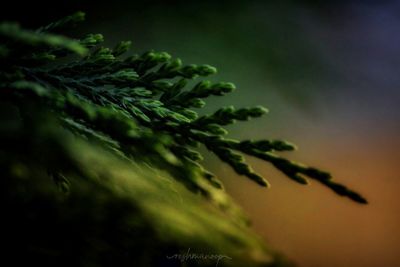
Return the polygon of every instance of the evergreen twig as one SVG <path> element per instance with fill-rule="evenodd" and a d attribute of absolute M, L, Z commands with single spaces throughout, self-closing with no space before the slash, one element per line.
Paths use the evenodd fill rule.
<path fill-rule="evenodd" d="M 290 151 L 296 149 L 293 144 L 280 140 L 239 141 L 225 138 L 227 131 L 223 126 L 260 117 L 268 111 L 262 107 L 242 108 L 224 107 L 209 115 L 199 116 L 192 108 L 202 108 L 205 104 L 205 99 L 211 96 L 222 96 L 236 89 L 233 83 L 200 81 L 191 89 L 186 88 L 189 80 L 212 75 L 218 71 L 210 65 L 184 65 L 180 59 L 173 59 L 168 53 L 151 51 L 143 54 L 122 58 L 131 47 L 131 42 L 121 42 L 112 49 L 100 46 L 103 39 L 102 35 L 92 34 L 77 40 L 55 34 L 69 25 L 82 21 L 85 15 L 81 12 L 33 31 L 26 30 L 13 23 L 0 23 L 0 37 L 3 41 L 0 47 L 0 56 L 3 61 L 9 63 L 1 66 L 0 94 L 18 100 L 19 105 L 24 105 L 24 100 L 33 96 L 37 103 L 44 106 L 58 117 L 62 126 L 74 133 L 99 140 L 117 152 L 137 161 L 147 162 L 158 168 L 165 169 L 193 190 L 208 194 L 202 183 L 206 181 L 217 188 L 222 188 L 222 184 L 200 164 L 203 156 L 192 146 L 201 143 L 240 174 L 246 176 L 262 186 L 268 186 L 268 182 L 245 162 L 242 153 L 267 161 L 291 179 L 302 184 L 307 184 L 307 177 L 317 180 L 337 193 L 360 203 L 368 202 L 361 195 L 334 181 L 329 173 L 288 160 L 276 154 L 280 151 Z M 73 57 L 66 63 L 58 63 L 57 59 L 75 54 L 81 57 L 77 60 Z M 56 172 L 53 176 L 58 184 L 61 180 L 63 186 L 67 184 L 63 175 Z M 199 181 L 196 177 L 198 173 L 205 181 Z"/>

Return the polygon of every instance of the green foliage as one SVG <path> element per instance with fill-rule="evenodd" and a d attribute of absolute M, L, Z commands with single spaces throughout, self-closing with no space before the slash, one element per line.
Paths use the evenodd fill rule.
<path fill-rule="evenodd" d="M 24 97 L 22 89 L 40 96 L 43 103 L 57 113 L 65 127 L 74 129 L 79 122 L 79 127 L 89 129 L 81 134 L 88 135 L 93 130 L 101 132 L 118 143 L 125 154 L 138 160 L 149 160 L 163 168 L 179 169 L 187 176 L 182 180 L 192 188 L 204 192 L 204 189 L 187 175 L 187 161 L 201 161 L 201 156 L 191 148 L 194 143 L 201 143 L 222 160 L 230 165 L 238 174 L 242 174 L 264 186 L 268 185 L 267 181 L 253 171 L 244 161 L 242 153 L 257 157 L 271 163 L 290 178 L 302 184 L 308 183 L 302 175 L 319 181 L 337 193 L 362 203 L 367 202 L 359 194 L 333 181 L 328 173 L 287 160 L 277 155 L 274 151 L 293 150 L 295 147 L 283 141 L 239 141 L 227 139 L 223 137 L 227 132 L 222 126 L 259 117 L 268 111 L 262 107 L 246 108 L 223 107 L 213 114 L 199 117 L 195 111 L 189 108 L 201 108 L 206 104 L 202 99 L 212 95 L 221 96 L 234 90 L 235 86 L 231 83 L 212 83 L 208 81 L 201 81 L 192 88 L 185 90 L 188 80 L 211 75 L 216 73 L 216 69 L 208 65 L 192 65 L 183 66 L 179 59 L 172 59 L 170 55 L 164 52 L 150 52 L 125 58 L 119 58 L 130 49 L 131 42 L 122 42 L 112 49 L 99 46 L 103 39 L 101 35 L 91 34 L 80 40 L 74 40 L 61 36 L 48 33 L 59 29 L 83 19 L 81 12 L 34 31 L 23 30 L 16 24 L 4 23 L 0 25 L 0 34 L 4 40 L 2 59 L 10 64 L 5 65 L 2 76 L 12 78 L 3 80 L 2 87 L 6 89 L 14 88 L 8 93 Z M 78 60 L 72 60 L 68 63 L 47 65 L 47 61 L 53 61 L 59 58 L 69 56 L 72 52 L 84 57 Z M 166 136 L 155 141 L 154 146 L 140 148 L 141 138 L 154 138 L 151 136 Z M 153 159 L 144 159 L 142 151 L 151 152 Z M 176 77 L 182 78 L 174 83 L 167 80 Z M 196 164 L 196 170 L 210 175 Z M 177 145 L 184 149 L 176 149 Z M 16 46 L 21 48 L 13 50 Z"/>
<path fill-rule="evenodd" d="M 192 88 L 186 89 L 188 80 L 215 74 L 218 70 L 208 65 L 183 65 L 180 59 L 174 59 L 165 52 L 149 52 L 124 58 L 120 57 L 129 50 L 132 42 L 120 42 L 113 50 L 99 45 L 104 40 L 100 34 L 91 34 L 78 41 L 47 32 L 57 32 L 68 24 L 83 20 L 83 13 L 78 13 L 35 31 L 22 30 L 17 24 L 4 23 L 0 25 L 0 35 L 6 40 L 2 46 L 6 53 L 2 55 L 4 61 L 9 62 L 1 75 L 13 78 L 3 81 L 2 87 L 16 89 L 9 93 L 23 97 L 22 89 L 40 96 L 40 100 L 61 118 L 64 126 L 73 130 L 79 123 L 79 128 L 88 128 L 81 134 L 88 135 L 92 130 L 101 132 L 118 143 L 122 152 L 127 156 L 140 161 L 149 161 L 158 167 L 175 170 L 186 176 L 181 180 L 191 188 L 205 193 L 204 188 L 191 178 L 190 172 L 199 171 L 206 176 L 211 175 L 198 164 L 188 164 L 188 161 L 200 162 L 202 157 L 193 149 L 193 144 L 203 144 L 223 161 L 229 164 L 239 174 L 244 175 L 263 186 L 267 186 L 268 182 L 254 171 L 245 162 L 241 153 L 253 156 L 269 162 L 290 178 L 302 184 L 308 183 L 304 176 L 317 180 L 339 194 L 361 203 L 366 203 L 365 199 L 355 192 L 333 181 L 328 173 L 287 160 L 277 155 L 276 151 L 293 150 L 294 146 L 279 140 L 241 141 L 233 140 L 223 137 L 227 132 L 222 126 L 259 117 L 268 112 L 264 107 L 246 108 L 223 107 L 210 115 L 199 116 L 192 108 L 202 108 L 205 104 L 203 99 L 213 95 L 220 96 L 232 92 L 235 88 L 234 84 L 225 82 L 215 83 L 205 80 L 199 82 Z M 57 59 L 69 56 L 73 53 L 84 57 L 77 60 L 71 59 L 66 63 L 56 63 Z M 142 139 L 152 138 L 156 139 L 152 145 L 144 147 Z M 149 152 L 151 158 L 143 156 L 143 151 Z M 188 165 L 197 167 L 188 170 Z M 45 64 L 52 60 L 54 64 Z M 170 79 L 180 77 L 177 81 Z M 21 48 L 14 50 L 16 46 Z"/>
<path fill-rule="evenodd" d="M 1 152 L 1 162 L 8 170 L 9 177 L 29 177 L 39 181 L 46 171 L 64 195 L 71 194 L 79 199 L 81 190 L 76 184 L 79 177 L 100 190 L 108 192 L 111 186 L 109 180 L 118 180 L 119 185 L 126 178 L 119 178 L 114 169 L 119 167 L 126 173 L 130 165 L 134 174 L 126 174 L 140 186 L 140 178 L 150 180 L 142 189 L 161 198 L 164 191 L 156 190 L 158 183 L 146 170 L 139 176 L 139 166 L 150 166 L 150 171 L 164 172 L 166 177 L 172 177 L 192 191 L 200 193 L 233 217 L 238 217 L 236 210 L 222 190 L 222 183 L 200 164 L 203 158 L 198 149 L 199 145 L 203 145 L 239 174 L 247 177 L 262 186 L 268 186 L 268 182 L 245 162 L 244 155 L 250 155 L 270 163 L 288 177 L 302 184 L 308 183 L 306 177 L 317 180 L 338 194 L 361 203 L 367 203 L 362 196 L 344 186 L 333 181 L 329 173 L 291 161 L 279 156 L 277 152 L 294 150 L 295 146 L 285 141 L 277 140 L 249 140 L 239 141 L 225 137 L 227 131 L 223 126 L 259 117 L 268 112 L 264 107 L 245 108 L 223 107 L 212 114 L 199 116 L 193 108 L 202 108 L 205 104 L 204 99 L 213 96 L 222 96 L 235 90 L 235 84 L 223 82 L 213 83 L 204 79 L 188 89 L 189 80 L 214 74 L 218 71 L 210 65 L 183 65 L 182 60 L 172 58 L 168 53 L 151 51 L 141 55 L 125 56 L 132 42 L 121 42 L 112 49 L 101 46 L 103 39 L 101 34 L 90 34 L 80 39 L 74 39 L 56 34 L 69 25 L 83 20 L 83 13 L 79 13 L 43 27 L 35 31 L 22 29 L 15 23 L 0 23 L 0 57 L 1 61 L 0 86 L 1 102 L 16 109 L 22 125 L 2 129 L 4 148 Z M 228 232 L 245 243 L 248 249 L 266 251 L 249 233 L 249 244 L 240 234 L 247 233 L 240 218 L 240 228 Z M 211 224 L 212 220 L 200 211 L 201 231 L 193 229 L 193 233 L 205 235 L 203 227 L 218 236 L 218 228 Z M 98 163 L 108 167 L 92 166 L 96 152 L 108 154 L 111 159 L 104 159 L 98 155 Z M 192 208 L 198 205 L 193 194 L 182 193 Z M 131 201 L 140 206 L 147 198 L 143 195 L 141 199 L 133 195 Z M 165 216 L 173 215 L 157 210 L 170 228 L 173 224 Z M 193 216 L 198 216 L 184 209 L 182 216 Z M 194 244 L 183 242 L 176 246 L 180 248 Z M 241 246 L 227 251 L 236 255 Z M 75 146 L 70 136 L 71 132 L 77 138 Z M 89 148 L 88 143 L 102 147 L 98 149 Z M 95 180 L 101 176 L 110 176 L 103 181 Z M 214 246 L 229 247 L 222 241 Z M 215 224 L 223 223 L 221 218 L 215 218 Z M 133 187 L 132 192 L 140 195 L 138 189 Z M 178 236 L 185 231 L 175 229 Z M 151 208 L 147 206 L 139 211 L 147 211 Z M 39 166 L 39 173 L 31 166 Z M 174 210 L 174 216 L 179 216 L 179 211 Z M 164 206 L 163 211 L 167 210 L 172 206 Z M 48 147 L 46 140 L 55 147 Z M 26 169 L 30 170 L 29 175 L 24 174 Z M 155 210 L 151 209 L 155 220 Z M 72 220 L 73 214 L 66 217 Z M 50 199 L 59 199 L 51 195 Z M 88 152 L 91 156 L 85 157 Z"/>

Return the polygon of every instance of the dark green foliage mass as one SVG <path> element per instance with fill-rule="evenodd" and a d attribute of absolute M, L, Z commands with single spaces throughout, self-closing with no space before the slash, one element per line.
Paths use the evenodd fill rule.
<path fill-rule="evenodd" d="M 165 256 L 192 248 L 208 252 L 228 255 L 236 260 L 219 262 L 227 266 L 279 266 L 284 263 L 280 257 L 266 248 L 247 227 L 246 219 L 223 191 L 221 182 L 201 165 L 202 156 L 198 151 L 198 146 L 203 145 L 236 171 L 264 187 L 269 184 L 246 163 L 243 155 L 250 155 L 269 162 L 288 177 L 304 185 L 308 178 L 317 180 L 339 194 L 361 203 L 366 203 L 365 199 L 357 193 L 333 181 L 330 174 L 283 158 L 276 152 L 295 150 L 295 145 L 279 140 L 236 140 L 225 137 L 227 133 L 223 126 L 260 117 L 268 111 L 262 107 L 244 108 L 224 107 L 209 115 L 199 116 L 194 109 L 205 106 L 204 99 L 213 96 L 222 96 L 236 89 L 232 83 L 201 80 L 191 88 L 188 84 L 190 80 L 215 74 L 217 69 L 208 65 L 183 65 L 180 59 L 174 59 L 168 53 L 151 51 L 140 55 L 124 56 L 131 46 L 131 42 L 121 42 L 112 49 L 101 46 L 103 39 L 101 34 L 90 34 L 80 39 L 67 38 L 60 34 L 64 28 L 83 20 L 85 14 L 79 13 L 35 30 L 26 30 L 14 23 L 0 23 L 0 95 L 2 124 L 0 134 L 0 158 L 4 176 L 2 180 L 2 203 L 13 202 L 4 212 L 11 231 L 6 235 L 11 255 L 19 250 L 25 256 L 15 261 L 45 261 L 48 266 L 177 266 L 165 261 Z M 190 266 L 215 266 L 215 262 L 199 261 Z"/>

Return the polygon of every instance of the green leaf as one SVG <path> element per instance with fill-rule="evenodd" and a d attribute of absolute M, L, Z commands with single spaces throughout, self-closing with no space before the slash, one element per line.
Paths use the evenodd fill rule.
<path fill-rule="evenodd" d="M 85 13 L 80 11 L 77 12 L 58 21 L 51 23 L 36 30 L 37 33 L 48 32 L 59 30 L 71 25 L 74 25 L 85 20 Z"/>
<path fill-rule="evenodd" d="M 121 41 L 113 50 L 113 54 L 116 58 L 117 57 L 127 52 L 130 48 L 132 44 L 132 42 L 130 41 Z"/>
<path fill-rule="evenodd" d="M 49 95 L 49 91 L 41 85 L 37 83 L 29 81 L 21 80 L 20 81 L 16 81 L 11 84 L 10 86 L 13 88 L 20 90 L 28 90 L 34 93 L 39 96 L 47 96 Z"/>
<path fill-rule="evenodd" d="M 25 30 L 21 29 L 18 24 L 14 23 L 0 23 L 0 35 L 4 36 L 13 40 L 30 46 L 34 46 L 45 45 L 54 48 L 63 48 L 82 56 L 87 53 L 87 49 L 78 42 L 79 41 L 72 40 L 63 36 L 50 34 L 41 33 L 37 33 L 33 31 Z"/>

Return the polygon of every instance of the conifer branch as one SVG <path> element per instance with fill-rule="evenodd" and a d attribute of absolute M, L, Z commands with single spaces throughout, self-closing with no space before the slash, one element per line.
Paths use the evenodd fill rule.
<path fill-rule="evenodd" d="M 124 57 L 132 46 L 130 41 L 121 42 L 112 49 L 101 46 L 104 37 L 99 34 L 90 34 L 78 40 L 55 34 L 67 27 L 83 20 L 84 13 L 77 13 L 71 16 L 33 31 L 21 29 L 17 24 L 9 23 L 0 24 L 0 56 L 7 64 L 1 66 L 0 94 L 16 100 L 16 105 L 24 105 L 25 100 L 34 96 L 37 104 L 45 107 L 59 118 L 60 125 L 75 134 L 95 139 L 119 154 L 140 162 L 146 162 L 157 168 L 164 169 L 189 188 L 207 195 L 206 183 L 218 188 L 222 188 L 221 182 L 201 165 L 202 156 L 196 149 L 197 144 L 202 144 L 235 170 L 238 174 L 246 176 L 262 186 L 268 186 L 268 182 L 245 162 L 243 154 L 256 157 L 270 163 L 292 180 L 302 184 L 308 184 L 305 176 L 318 181 L 340 195 L 345 196 L 359 203 L 366 203 L 365 198 L 344 186 L 333 181 L 329 173 L 288 160 L 275 153 L 282 151 L 291 151 L 296 149 L 295 145 L 282 140 L 246 140 L 240 141 L 223 137 L 228 133 L 223 126 L 260 117 L 269 111 L 262 106 L 237 109 L 231 106 L 221 108 L 212 114 L 200 116 L 191 108 L 201 108 L 206 104 L 205 99 L 212 96 L 223 96 L 235 90 L 235 85 L 227 82 L 212 83 L 206 80 L 199 81 L 191 90 L 187 88 L 188 81 L 215 74 L 217 69 L 209 65 L 184 65 L 180 59 L 175 59 L 165 52 L 150 51 L 143 54 Z M 79 59 L 74 58 L 58 63 L 57 58 L 77 54 Z M 61 181 L 63 188 L 65 184 L 61 175 L 53 174 L 57 183 Z"/>

